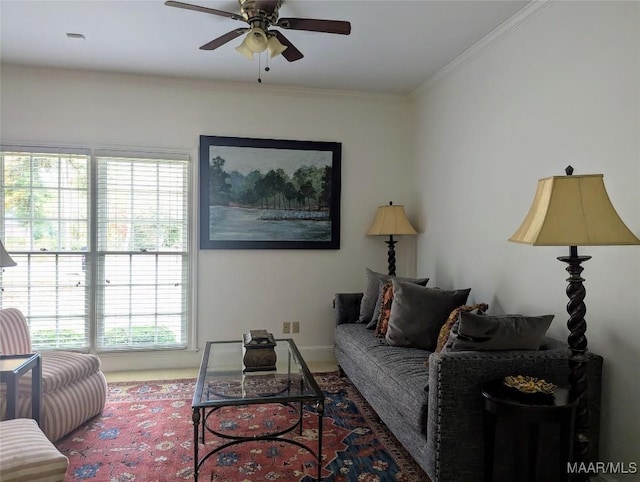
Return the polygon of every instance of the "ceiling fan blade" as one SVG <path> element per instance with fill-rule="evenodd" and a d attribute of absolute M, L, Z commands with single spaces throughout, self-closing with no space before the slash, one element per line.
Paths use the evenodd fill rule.
<path fill-rule="evenodd" d="M 275 35 L 280 42 L 288 48 L 283 51 L 281 55 L 288 61 L 291 62 L 299 60 L 305 57 L 280 31 L 275 31 Z"/>
<path fill-rule="evenodd" d="M 277 22 L 276 26 L 286 29 L 311 31 L 347 35 L 349 35 L 351 31 L 351 25 L 349 21 L 326 20 L 298 18 L 282 18 Z"/>
<path fill-rule="evenodd" d="M 238 37 L 244 33 L 250 30 L 249 28 L 240 28 L 231 31 L 205 44 L 200 47 L 201 50 L 213 50 L 221 46 Z"/>
<path fill-rule="evenodd" d="M 229 18 L 236 20 L 245 21 L 245 20 L 241 15 L 233 13 L 200 6 L 181 2 L 172 0 L 165 1 L 165 5 L 173 7 L 181 8 L 221 16 Z"/>

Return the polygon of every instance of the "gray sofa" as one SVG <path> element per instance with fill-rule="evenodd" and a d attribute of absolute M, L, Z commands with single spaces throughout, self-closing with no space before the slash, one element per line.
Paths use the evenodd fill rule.
<path fill-rule="evenodd" d="M 559 385 L 567 386 L 569 350 L 564 343 L 548 338 L 540 351 L 478 351 L 433 353 L 420 349 L 389 346 L 362 323 L 357 323 L 362 293 L 338 293 L 335 298 L 335 357 L 341 372 L 347 376 L 376 412 L 379 417 L 434 482 L 483 481 L 484 465 L 483 401 L 480 387 L 482 383 L 510 375 L 519 374 L 540 377 Z M 588 382 L 589 435 L 590 441 L 589 460 L 597 460 L 599 434 L 602 357 L 588 352 L 587 378 Z"/>

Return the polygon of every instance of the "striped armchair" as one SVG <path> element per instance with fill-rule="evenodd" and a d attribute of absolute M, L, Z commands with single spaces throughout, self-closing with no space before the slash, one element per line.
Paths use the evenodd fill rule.
<path fill-rule="evenodd" d="M 100 360 L 96 355 L 61 351 L 41 352 L 42 374 L 41 429 L 50 441 L 55 442 L 89 419 L 100 413 L 105 406 L 107 386 L 106 379 L 100 369 Z M 23 314 L 15 308 L 0 309 L 0 350 L 2 354 L 23 354 L 32 352 L 31 341 L 27 324 Z M 19 380 L 19 396 L 16 417 L 31 417 L 31 377 L 30 372 Z M 6 403 L 3 386 L 0 392 L 0 417 L 4 418 Z"/>

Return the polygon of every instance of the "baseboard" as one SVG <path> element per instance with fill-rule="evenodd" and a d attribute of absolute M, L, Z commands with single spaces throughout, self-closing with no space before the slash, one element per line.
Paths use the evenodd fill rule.
<path fill-rule="evenodd" d="M 176 369 L 189 368 L 196 368 L 200 366 L 202 355 L 202 350 L 184 350 L 180 351 L 162 351 L 126 352 L 100 354 L 103 372 L 113 372 L 139 370 Z M 306 362 L 335 363 L 333 351 L 333 346 L 303 346 L 298 348 Z"/>
<path fill-rule="evenodd" d="M 109 353 L 99 354 L 103 372 L 112 372 L 146 370 L 196 368 L 200 366 L 202 355 L 202 350 L 185 350 L 173 351 L 164 350 L 160 351 L 130 352 Z"/>
<path fill-rule="evenodd" d="M 320 362 L 335 363 L 334 350 L 333 344 L 330 346 L 316 346 L 298 347 L 301 354 L 305 361 L 310 362 Z"/>

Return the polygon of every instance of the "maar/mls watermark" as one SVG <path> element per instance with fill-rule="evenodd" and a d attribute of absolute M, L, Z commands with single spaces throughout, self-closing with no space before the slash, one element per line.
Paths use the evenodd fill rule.
<path fill-rule="evenodd" d="M 610 462 L 599 461 L 595 462 L 567 462 L 567 474 L 585 474 L 589 475 L 608 474 L 634 474 L 638 473 L 638 464 L 635 462 Z"/>

